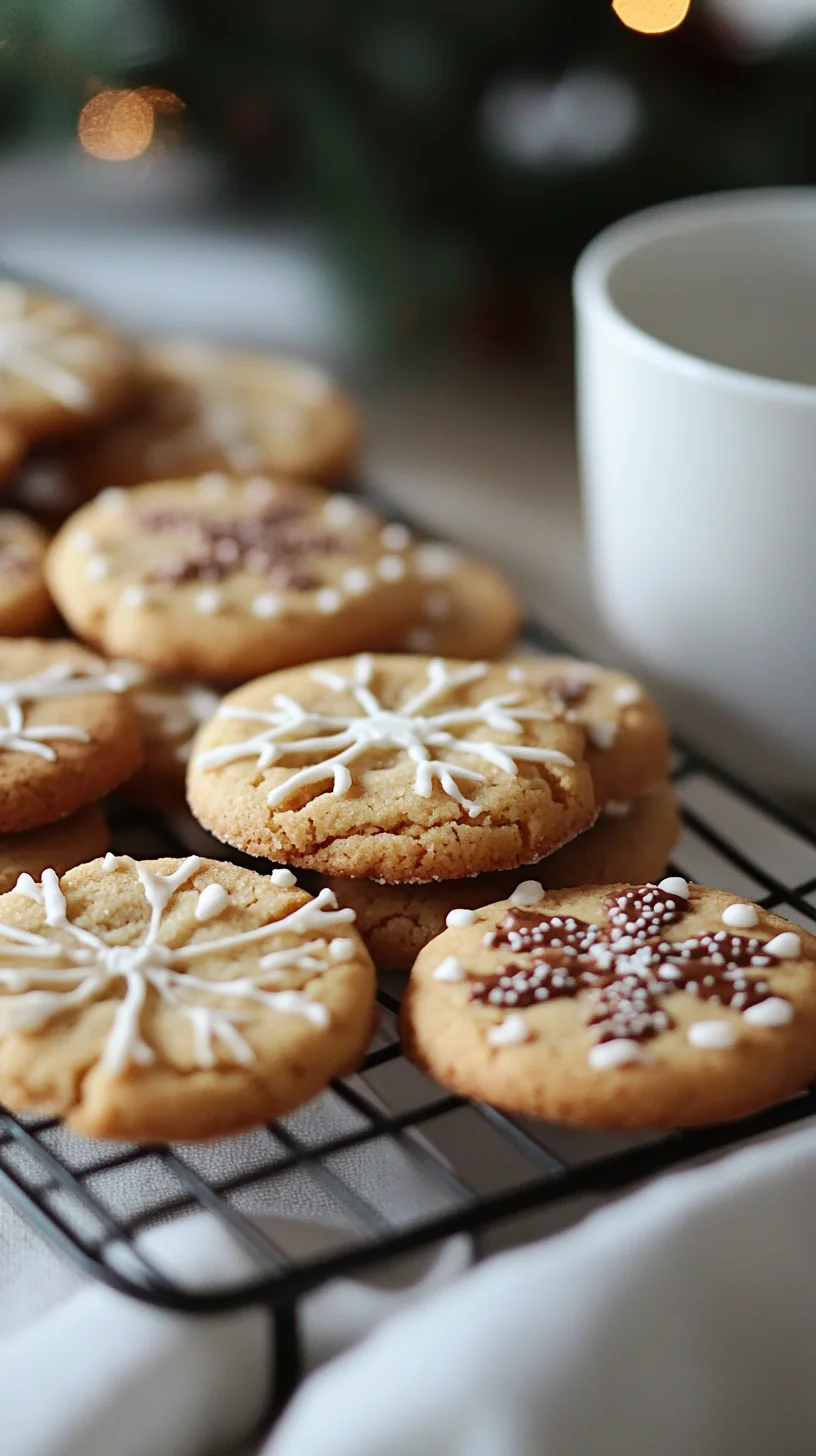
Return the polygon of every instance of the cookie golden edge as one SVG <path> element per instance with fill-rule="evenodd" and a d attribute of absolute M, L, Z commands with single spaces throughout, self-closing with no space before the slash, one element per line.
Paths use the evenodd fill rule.
<path fill-rule="evenodd" d="M 816 938 L 784 918 L 756 906 L 756 932 L 767 940 L 788 931 L 799 936 L 803 952 L 797 962 L 786 961 L 766 975 L 774 991 L 792 1001 L 795 1015 L 788 1025 L 768 1027 L 740 1024 L 741 1040 L 726 1052 L 688 1046 L 682 1039 L 689 1010 L 677 1030 L 661 1033 L 663 1047 L 659 1058 L 655 1041 L 648 1043 L 651 1059 L 600 1071 L 589 1066 L 587 1054 L 591 1041 L 587 1030 L 544 1054 L 535 1036 L 516 1046 L 492 1047 L 485 1040 L 486 1029 L 502 1020 L 507 1012 L 483 1004 L 471 1009 L 466 982 L 450 985 L 433 980 L 433 972 L 449 954 L 467 960 L 469 945 L 474 945 L 515 906 L 506 900 L 476 913 L 473 923 L 465 929 L 447 929 L 418 956 L 401 1008 L 400 1029 L 404 1053 L 417 1067 L 447 1089 L 509 1112 L 576 1126 L 601 1129 L 652 1130 L 709 1125 L 750 1116 L 803 1090 L 816 1072 Z M 699 932 L 698 917 L 722 929 L 721 912 L 731 905 L 752 903 L 732 894 L 691 884 L 692 916 L 671 929 Z M 549 892 L 535 909 L 543 912 L 582 915 L 589 896 L 602 903 L 606 896 L 629 891 L 629 884 Z M 528 1014 L 538 1022 L 550 1011 L 576 1002 L 555 1001 L 548 1007 L 533 1007 Z"/>

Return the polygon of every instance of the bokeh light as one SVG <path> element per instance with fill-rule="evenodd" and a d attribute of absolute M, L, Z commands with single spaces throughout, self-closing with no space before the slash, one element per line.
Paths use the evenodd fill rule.
<path fill-rule="evenodd" d="M 99 92 L 88 101 L 80 113 L 78 124 L 78 138 L 85 151 L 95 158 L 108 161 L 121 161 L 130 160 L 144 153 L 152 140 L 154 125 L 154 108 L 147 96 L 138 91 L 106 89 Z"/>
<path fill-rule="evenodd" d="M 691 0 L 612 0 L 612 7 L 620 20 L 631 29 L 650 34 L 657 34 L 669 31 L 680 25 L 685 18 L 690 8 Z"/>

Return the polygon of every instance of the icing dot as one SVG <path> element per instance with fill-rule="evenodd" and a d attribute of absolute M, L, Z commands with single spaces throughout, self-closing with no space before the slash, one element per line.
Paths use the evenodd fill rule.
<path fill-rule="evenodd" d="M 406 573 L 406 564 L 399 556 L 388 555 L 381 558 L 376 565 L 376 572 L 382 581 L 394 582 L 402 579 Z"/>
<path fill-rule="evenodd" d="M 40 898 L 40 893 L 37 885 L 32 876 L 28 872 L 23 872 L 19 876 L 13 889 L 28 899 L 38 902 Z"/>
<path fill-rule="evenodd" d="M 135 608 L 143 606 L 147 600 L 147 592 L 145 588 L 137 585 L 132 585 L 125 588 L 122 593 L 121 598 L 122 603 L 126 606 Z"/>
<path fill-rule="evenodd" d="M 631 811 L 631 802 L 610 800 L 603 807 L 602 813 L 610 817 L 617 818 L 622 818 L 627 816 Z"/>
<path fill-rule="evenodd" d="M 433 650 L 435 643 L 434 634 L 431 628 L 419 626 L 410 629 L 406 636 L 406 647 L 411 651 L 421 653 L 429 652 Z"/>
<path fill-rule="evenodd" d="M 444 958 L 434 970 L 432 976 L 434 980 L 445 982 L 461 982 L 467 978 L 467 972 L 457 957 L 451 955 Z"/>
<path fill-rule="evenodd" d="M 617 734 L 617 724 L 609 721 L 598 721 L 587 724 L 587 734 L 592 745 L 599 750 L 607 750 L 614 744 Z"/>
<path fill-rule="evenodd" d="M 642 695 L 640 687 L 634 683 L 626 683 L 618 686 L 614 691 L 614 701 L 619 705 L 624 707 L 629 706 L 640 700 Z"/>
<path fill-rule="evenodd" d="M 351 525 L 356 519 L 358 512 L 358 505 L 348 497 L 343 495 L 337 495 L 328 500 L 323 509 L 323 519 L 331 526 L 341 528 Z"/>
<path fill-rule="evenodd" d="M 281 867 L 273 870 L 270 877 L 275 886 L 285 888 L 290 888 L 296 885 L 297 881 L 295 875 L 288 869 Z"/>
<path fill-rule="evenodd" d="M 228 477 L 222 473 L 216 472 L 209 472 L 201 476 L 196 483 L 196 492 L 204 498 L 213 499 L 220 499 L 228 494 L 230 483 Z"/>
<path fill-rule="evenodd" d="M 85 570 L 85 575 L 88 580 L 101 580 L 109 575 L 110 565 L 108 558 L 101 556 L 94 556 L 86 563 Z"/>
<path fill-rule="evenodd" d="M 771 997 L 748 1008 L 743 1013 L 743 1019 L 751 1025 L 769 1027 L 774 1027 L 788 1024 L 793 1020 L 794 1010 L 790 1002 L 780 997 Z"/>
<path fill-rule="evenodd" d="M 446 917 L 446 926 L 449 928 L 459 928 L 467 926 L 473 923 L 476 917 L 474 909 L 458 908 L 450 910 Z"/>
<path fill-rule="evenodd" d="M 332 588 L 325 588 L 317 592 L 315 600 L 316 610 L 322 614 L 329 615 L 338 611 L 342 603 L 342 598 L 339 592 Z"/>
<path fill-rule="evenodd" d="M 352 568 L 344 573 L 341 583 L 344 590 L 351 595 L 360 595 L 370 590 L 371 580 L 369 573 L 361 568 Z"/>
<path fill-rule="evenodd" d="M 393 523 L 386 526 L 380 533 L 380 540 L 387 550 L 397 552 L 405 550 L 409 546 L 411 539 L 410 533 L 404 525 L 397 523 Z"/>
<path fill-rule="evenodd" d="M 543 899 L 545 891 L 540 883 L 534 880 L 527 880 L 519 884 L 509 897 L 511 902 L 517 905 L 535 905 Z"/>
<path fill-rule="evenodd" d="M 109 487 L 102 490 L 96 498 L 96 506 L 106 511 L 117 512 L 124 510 L 127 503 L 127 491 L 120 487 Z"/>
<path fill-rule="evenodd" d="M 508 668 L 507 673 L 508 680 L 517 683 L 524 683 L 527 679 L 527 674 L 525 669 L 517 664 Z"/>
<path fill-rule="evenodd" d="M 647 1057 L 639 1044 L 630 1038 L 617 1038 L 606 1042 L 597 1044 L 590 1049 L 588 1059 L 591 1066 L 597 1070 L 613 1069 L 630 1063 L 646 1061 Z"/>
<path fill-rule="evenodd" d="M 418 575 L 424 580 L 433 580 L 442 578 L 450 574 L 458 563 L 460 556 L 453 548 L 437 543 L 422 544 L 416 551 L 414 564 Z"/>
<path fill-rule="evenodd" d="M 259 618 L 271 618 L 278 614 L 281 608 L 280 598 L 272 593 L 263 593 L 256 596 L 252 603 L 252 613 Z"/>
<path fill-rule="evenodd" d="M 334 961 L 345 961 L 353 958 L 357 951 L 357 946 L 355 941 L 350 938 L 341 937 L 331 941 L 328 948 L 329 958 Z"/>
<path fill-rule="evenodd" d="M 452 599 L 446 591 L 436 591 L 431 593 L 425 601 L 424 614 L 430 621 L 440 621 L 450 615 L 453 604 Z"/>
<path fill-rule="evenodd" d="M 732 1048 L 739 1040 L 738 1030 L 729 1022 L 722 1020 L 707 1020 L 692 1023 L 687 1030 L 687 1040 L 689 1044 L 700 1049 L 723 1050 Z"/>
<path fill-rule="evenodd" d="M 205 588 L 197 593 L 194 598 L 194 608 L 197 613 L 207 615 L 216 613 L 220 608 L 222 601 L 221 592 L 214 588 Z"/>
<path fill-rule="evenodd" d="M 752 905 L 737 902 L 725 908 L 721 916 L 722 922 L 728 926 L 738 928 L 749 928 L 757 925 L 759 916 Z"/>
<path fill-rule="evenodd" d="M 77 530 L 72 535 L 70 539 L 70 543 L 73 548 L 79 551 L 93 550 L 97 543 L 97 537 L 90 530 Z"/>
<path fill-rule="evenodd" d="M 229 895 L 225 888 L 219 884 L 214 883 L 208 885 L 200 892 L 194 913 L 195 919 L 200 922 L 206 921 L 220 914 L 229 902 Z"/>
<path fill-rule="evenodd" d="M 119 857 L 109 850 L 105 855 L 102 861 L 102 867 L 105 872 L 112 872 L 116 870 L 120 862 Z"/>
<path fill-rule="evenodd" d="M 530 1039 L 531 1033 L 525 1018 L 520 1014 L 511 1014 L 502 1021 L 488 1030 L 486 1039 L 490 1045 L 498 1047 L 517 1045 Z"/>
<path fill-rule="evenodd" d="M 677 876 L 664 878 L 660 881 L 657 888 L 663 891 L 685 899 L 689 899 L 689 884 L 684 878 Z"/>
<path fill-rule="evenodd" d="M 799 935 L 793 932 L 783 932 L 764 944 L 762 948 L 763 952 L 773 955 L 781 959 L 798 959 L 801 955 L 801 941 Z"/>

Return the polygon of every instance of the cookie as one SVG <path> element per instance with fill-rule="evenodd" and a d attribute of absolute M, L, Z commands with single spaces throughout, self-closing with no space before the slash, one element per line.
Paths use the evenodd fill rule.
<path fill-rule="evenodd" d="M 221 696 L 202 683 L 185 679 L 164 679 L 155 677 L 131 662 L 115 660 L 111 666 L 127 680 L 140 723 L 144 758 L 142 766 L 122 788 L 129 799 L 141 805 L 172 813 L 186 808 L 185 789 L 186 768 L 193 739 L 198 729 L 215 715 Z"/>
<path fill-rule="evenodd" d="M 12 511 L 0 510 L 0 637 L 24 635 L 40 631 L 49 624 L 54 614 L 50 596 L 44 578 L 43 565 L 48 539 L 44 532 L 24 516 Z"/>
<path fill-rule="evenodd" d="M 402 1012 L 403 1044 L 414 1061 L 444 1086 L 513 1112 L 597 1127 L 656 1128 L 717 1122 L 750 1114 L 801 1090 L 816 1072 L 816 939 L 774 914 L 722 892 L 670 878 L 655 886 L 618 885 L 548 892 L 528 886 L 509 901 L 448 917 L 450 927 L 422 951 L 413 970 Z"/>
<path fill-rule="evenodd" d="M 452 548 L 440 543 L 428 542 L 417 546 L 411 554 L 412 568 L 427 584 L 420 621 L 411 626 L 398 644 L 403 650 L 452 657 L 480 659 L 497 657 L 508 651 L 519 631 L 521 615 L 519 602 L 511 587 L 499 572 L 485 563 L 462 556 Z"/>
<path fill-rule="evenodd" d="M 105 853 L 110 841 L 107 823 L 98 805 L 91 804 L 66 818 L 22 833 L 0 835 L 0 895 L 12 890 L 21 873 L 28 873 L 37 878 L 51 865 L 59 876 L 75 866 Z"/>
<path fill-rule="evenodd" d="M 22 459 L 25 449 L 25 442 L 22 436 L 8 424 L 0 419 L 0 487 Z"/>
<path fill-rule="evenodd" d="M 340 903 L 356 910 L 356 924 L 378 968 L 407 972 L 424 946 L 445 930 L 447 914 L 458 907 L 478 909 L 509 897 L 521 882 L 535 882 L 547 889 L 621 881 L 639 882 L 657 878 L 663 873 L 680 830 L 675 795 L 667 781 L 644 793 L 628 809 L 627 815 L 602 813 L 595 825 L 537 863 L 514 870 L 422 885 L 379 885 L 369 880 L 330 878 L 326 881 Z"/>
<path fill-rule="evenodd" d="M 321 1091 L 331 1078 L 354 1067 L 366 1048 L 373 1022 L 374 969 L 346 910 L 336 910 L 328 890 L 312 900 L 285 870 L 271 877 L 197 858 L 140 861 L 110 854 L 58 877 L 47 869 L 39 885 L 26 875 L 0 901 L 0 1099 L 13 1109 L 57 1115 L 82 1136 L 147 1141 L 190 1140 L 240 1131 L 286 1112 Z"/>
<path fill-rule="evenodd" d="M 69 520 L 52 543 L 45 566 L 52 595 L 75 632 L 114 657 L 127 657 L 163 673 L 175 673 L 235 683 L 277 668 L 392 640 L 417 614 L 425 586 L 409 569 L 402 534 L 395 540 L 390 526 L 351 499 L 295 482 L 273 482 L 263 477 L 231 478 L 214 473 L 192 481 L 147 485 L 128 491 L 106 491 Z"/>
<path fill-rule="evenodd" d="M 410 656 L 366 654 L 268 676 L 232 692 L 194 742 L 188 777 L 188 802 L 199 821 L 218 837 L 248 853 L 333 874 L 398 883 L 465 876 L 526 863 L 554 850 L 595 820 L 592 781 L 583 759 L 583 731 L 540 708 L 540 694 L 508 683 L 506 666 Z"/>
<path fill-rule="evenodd" d="M 101 320 L 70 300 L 30 289 L 14 280 L 1 280 L 0 285 L 0 411 L 6 426 L 29 441 L 91 427 L 123 407 L 135 393 L 136 367 L 134 352 Z"/>
<path fill-rule="evenodd" d="M 326 373 L 301 361 L 263 354 L 239 353 L 196 342 L 167 342 L 144 351 L 141 364 L 146 383 L 134 408 L 90 441 L 61 452 L 60 463 L 76 492 L 87 498 L 110 485 L 129 486 L 162 479 L 191 477 L 211 471 L 241 474 L 269 473 L 312 482 L 340 483 L 350 476 L 359 450 L 360 423 L 351 401 Z"/>
<path fill-rule="evenodd" d="M 135 771 L 142 759 L 137 715 L 125 692 L 126 682 L 92 654 L 70 642 L 22 638 L 0 640 L 0 833 L 15 832 L 50 823 L 105 795 Z"/>
<path fill-rule="evenodd" d="M 591 771 L 598 804 L 627 804 L 668 775 L 670 747 L 668 726 L 641 684 L 624 672 L 570 659 L 524 653 L 507 660 L 508 678 L 542 690 L 553 709 L 568 721 L 581 726 L 586 736 L 585 756 Z"/>

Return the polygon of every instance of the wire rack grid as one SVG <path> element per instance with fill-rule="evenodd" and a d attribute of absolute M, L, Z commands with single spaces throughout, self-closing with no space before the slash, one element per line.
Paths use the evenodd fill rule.
<path fill-rule="evenodd" d="M 563 1225 L 583 1199 L 602 1200 L 681 1163 L 713 1153 L 816 1114 L 816 1089 L 738 1123 L 667 1135 L 590 1134 L 511 1116 L 443 1092 L 404 1060 L 396 1031 L 401 977 L 387 977 L 380 992 L 380 1028 L 359 1072 L 335 1084 L 311 1105 L 250 1134 L 215 1144 L 151 1147 L 94 1144 L 67 1133 L 57 1119 L 18 1117 L 0 1106 L 0 1192 L 39 1233 L 86 1274 L 135 1299 L 160 1308 L 201 1316 L 262 1305 L 274 1319 L 274 1407 L 281 1407 L 299 1377 L 298 1309 L 300 1298 L 332 1278 L 372 1270 L 383 1260 L 427 1247 L 456 1232 L 476 1236 L 478 1253 L 495 1246 L 490 1237 L 513 1219 L 511 1239 Z M 812 929 L 816 920 L 816 835 L 690 750 L 676 748 L 672 773 L 683 816 L 683 833 L 672 864 L 675 872 L 749 896 Z M 193 1287 L 154 1260 L 142 1236 L 150 1227 L 196 1211 L 214 1217 L 251 1259 L 252 1274 L 214 1287 Z M 290 1214 L 305 1204 L 319 1207 L 334 1231 L 329 1248 L 304 1256 L 290 1252 L 269 1230 L 267 1214 Z M 151 853 L 186 852 L 157 821 L 138 815 L 124 826 L 131 844 L 134 830 Z M 533 647 L 564 651 L 548 633 L 531 626 L 527 638 Z"/>

